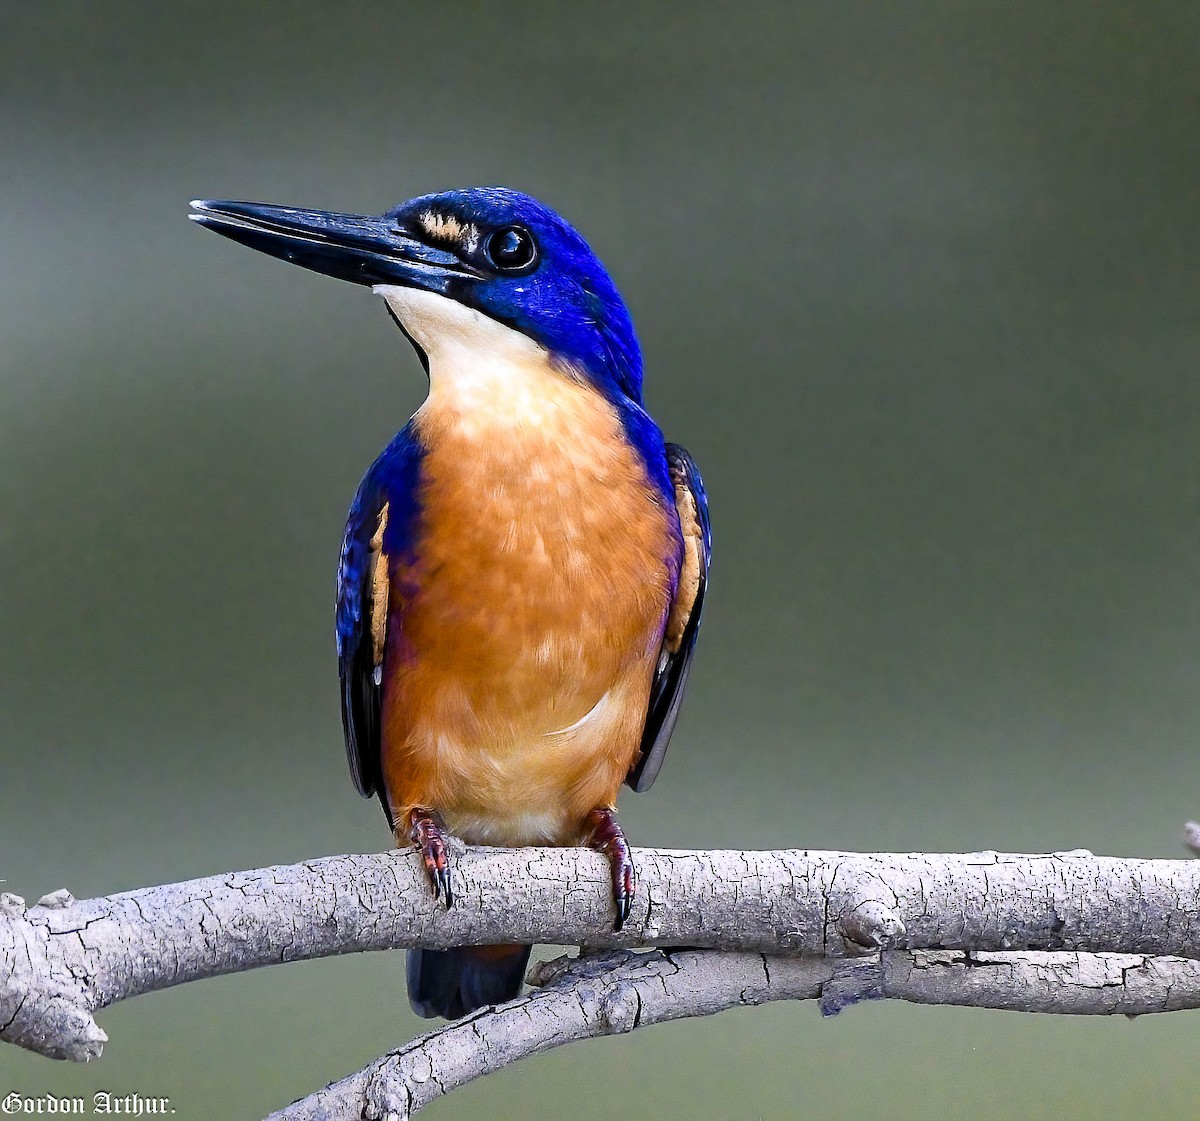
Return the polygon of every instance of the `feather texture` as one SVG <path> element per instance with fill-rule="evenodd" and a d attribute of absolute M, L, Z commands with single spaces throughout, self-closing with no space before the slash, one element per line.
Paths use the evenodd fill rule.
<path fill-rule="evenodd" d="M 654 675 L 683 554 L 676 507 L 663 499 L 638 448 L 631 445 L 617 409 L 590 385 L 551 364 L 544 350 L 518 334 L 448 300 L 406 292 L 386 294 L 431 358 L 431 396 L 409 426 L 422 451 L 412 549 L 391 561 L 391 596 L 403 600 L 403 612 L 391 611 L 383 677 L 382 774 L 396 815 L 414 806 L 435 806 L 453 831 L 469 841 L 503 844 L 576 843 L 591 809 L 612 803 L 639 750 Z"/>
<path fill-rule="evenodd" d="M 389 612 L 401 613 L 402 600 L 389 597 L 386 576 L 390 556 L 403 555 L 412 548 L 412 527 L 417 505 L 416 487 L 422 448 L 406 426 L 365 474 L 349 511 L 340 558 L 337 581 L 336 630 L 342 717 L 349 766 L 356 788 L 365 798 L 378 793 L 391 823 L 392 816 L 382 784 L 380 728 L 382 689 L 382 653 Z"/>
<path fill-rule="evenodd" d="M 711 533 L 707 499 L 699 469 L 685 449 L 675 444 L 667 444 L 667 457 L 683 542 L 683 561 L 664 636 L 663 648 L 654 681 L 639 755 L 627 778 L 628 783 L 636 792 L 644 791 L 652 785 L 661 766 L 680 711 L 695 647 L 708 580 L 709 561 L 711 553 Z"/>

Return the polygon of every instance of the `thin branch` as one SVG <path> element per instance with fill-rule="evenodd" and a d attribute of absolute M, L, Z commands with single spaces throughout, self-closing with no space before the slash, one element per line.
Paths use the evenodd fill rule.
<path fill-rule="evenodd" d="M 634 851 L 641 880 L 633 914 L 622 935 L 613 934 L 608 868 L 601 855 L 577 849 L 459 849 L 455 863 L 456 905 L 449 913 L 433 902 L 416 856 L 407 852 L 333 857 L 294 865 L 227 874 L 83 901 L 57 891 L 29 909 L 16 895 L 0 895 L 0 1038 L 56 1058 L 96 1058 L 106 1038 L 91 1014 L 121 999 L 200 978 L 286 961 L 383 948 L 492 943 L 545 943 L 601 947 L 678 946 L 817 956 L 844 956 L 882 947 L 993 952 L 1007 950 L 1114 952 L 1200 958 L 1200 864 L 1190 861 L 1100 859 L 1082 851 L 1045 856 L 878 854 L 798 851 Z"/>
<path fill-rule="evenodd" d="M 828 1015 L 859 999 L 891 998 L 927 1004 L 949 1004 L 1075 1014 L 1139 1014 L 1200 1007 L 1200 961 L 1117 954 L 1040 953 L 970 954 L 954 951 L 885 951 L 864 959 L 779 958 L 755 954 L 706 951 L 609 952 L 546 963 L 534 970 L 538 991 L 421 1036 L 355 1074 L 272 1115 L 267 1121 L 358 1121 L 362 1118 L 402 1121 L 456 1087 L 531 1055 L 580 1039 L 625 1032 L 670 1019 L 708 1015 L 730 1008 L 781 1000 L 818 1000 Z"/>

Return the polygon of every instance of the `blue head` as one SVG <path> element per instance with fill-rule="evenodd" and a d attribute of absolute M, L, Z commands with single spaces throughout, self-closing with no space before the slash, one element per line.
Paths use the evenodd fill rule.
<path fill-rule="evenodd" d="M 249 203 L 205 201 L 193 203 L 198 223 L 252 247 L 319 272 L 367 285 L 409 287 L 448 297 L 526 335 L 545 348 L 555 361 L 580 372 L 607 396 L 641 404 L 642 367 L 639 347 L 626 307 L 606 271 L 580 235 L 564 219 L 528 195 L 498 186 L 457 190 L 415 198 L 377 218 Z"/>

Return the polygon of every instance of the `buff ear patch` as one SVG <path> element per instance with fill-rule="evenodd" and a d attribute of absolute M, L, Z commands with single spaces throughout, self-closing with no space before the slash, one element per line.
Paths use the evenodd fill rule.
<path fill-rule="evenodd" d="M 672 478 L 683 543 L 683 558 L 677 591 L 669 614 L 664 635 L 664 649 L 671 654 L 678 652 L 700 590 L 702 578 L 701 547 L 703 532 L 695 499 L 687 483 L 686 474 L 672 469 Z"/>
<path fill-rule="evenodd" d="M 479 230 L 473 223 L 463 222 L 454 216 L 430 210 L 420 213 L 418 220 L 426 235 L 432 239 L 454 243 L 463 247 L 466 251 L 471 252 L 478 246 Z"/>
<path fill-rule="evenodd" d="M 386 641 L 389 592 L 389 568 L 388 557 L 383 551 L 383 537 L 388 522 L 389 504 L 385 503 L 380 511 L 377 527 L 369 545 L 370 565 L 370 626 L 373 656 L 373 664 L 377 667 L 382 665 Z"/>

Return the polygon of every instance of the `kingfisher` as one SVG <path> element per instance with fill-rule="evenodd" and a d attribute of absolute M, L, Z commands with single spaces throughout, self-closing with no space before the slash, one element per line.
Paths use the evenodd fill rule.
<path fill-rule="evenodd" d="M 683 447 L 668 443 L 643 405 L 641 353 L 628 310 L 604 267 L 575 228 L 527 194 L 501 187 L 475 187 L 417 197 L 377 217 L 236 201 L 193 201 L 192 220 L 235 241 L 317 272 L 372 288 L 417 353 L 430 383 L 426 400 L 366 472 L 349 511 L 337 576 L 336 631 L 343 725 L 350 770 L 359 794 L 379 797 L 397 845 L 418 849 L 435 898 L 454 905 L 448 837 L 479 846 L 590 846 L 608 857 L 617 931 L 627 921 L 637 884 L 630 848 L 614 814 L 621 784 L 643 792 L 657 777 L 680 710 L 706 592 L 711 544 L 707 500 L 699 469 Z M 418 1015 L 454 1018 L 519 994 L 531 948 L 525 945 L 410 950 L 406 969 L 410 1002 Z"/>

